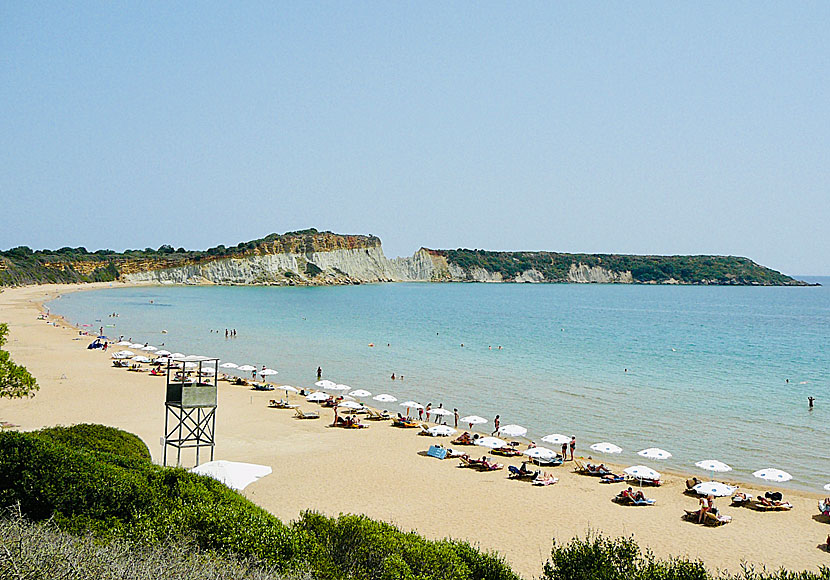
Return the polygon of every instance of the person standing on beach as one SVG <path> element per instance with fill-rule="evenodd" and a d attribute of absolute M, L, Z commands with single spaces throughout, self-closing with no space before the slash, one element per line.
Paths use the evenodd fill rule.
<path fill-rule="evenodd" d="M 457 408 L 454 408 L 454 427 L 457 428 L 458 426 L 459 414 Z"/>
<path fill-rule="evenodd" d="M 562 442 L 561 450 L 563 461 L 567 461 L 567 455 L 568 443 L 567 442 L 563 443 Z"/>
<path fill-rule="evenodd" d="M 430 418 L 430 414 L 432 406 L 432 402 L 428 403 L 425 409 L 426 419 L 427 422 L 429 422 Z"/>
<path fill-rule="evenodd" d="M 576 437 L 572 436 L 570 443 L 570 451 L 571 461 L 575 460 L 574 459 L 574 454 L 576 443 Z"/>
<path fill-rule="evenodd" d="M 497 414 L 494 419 L 494 429 L 491 435 L 496 435 L 498 432 L 500 425 L 500 415 Z"/>
<path fill-rule="evenodd" d="M 317 371 L 317 379 L 318 381 L 321 379 L 322 375 L 322 370 L 321 366 L 318 366 Z"/>

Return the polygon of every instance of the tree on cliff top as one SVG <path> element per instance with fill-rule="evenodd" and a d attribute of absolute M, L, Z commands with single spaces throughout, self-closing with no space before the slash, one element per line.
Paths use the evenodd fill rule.
<path fill-rule="evenodd" d="M 6 338 L 8 331 L 8 325 L 5 323 L 0 323 L 0 398 L 14 398 L 33 397 L 35 393 L 39 388 L 35 378 L 31 375 L 25 367 L 14 363 L 11 359 L 9 353 L 1 348 L 6 342 Z"/>

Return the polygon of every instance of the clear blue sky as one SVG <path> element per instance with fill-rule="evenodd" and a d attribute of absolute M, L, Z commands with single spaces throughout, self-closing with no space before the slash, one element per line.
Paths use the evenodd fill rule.
<path fill-rule="evenodd" d="M 381 236 L 387 255 L 411 254 L 419 247 L 672 254 L 704 253 L 743 255 L 790 274 L 830 274 L 830 79 L 830 3 L 596 3 L 333 3 L 5 2 L 0 5 L 0 246 L 113 248 L 173 246 L 204 248 L 307 227 Z"/>

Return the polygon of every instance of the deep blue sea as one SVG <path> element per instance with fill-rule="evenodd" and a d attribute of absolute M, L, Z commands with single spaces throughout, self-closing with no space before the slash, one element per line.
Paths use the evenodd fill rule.
<path fill-rule="evenodd" d="M 279 370 L 278 382 L 306 388 L 315 382 L 317 365 L 323 366 L 324 377 L 378 394 L 388 392 L 402 401 L 409 399 L 492 418 L 499 413 L 503 424 L 517 423 L 528 428 L 532 440 L 553 432 L 577 436 L 578 452 L 587 453 L 589 444 L 607 440 L 624 448 L 623 454 L 603 458 L 695 473 L 694 461 L 718 458 L 735 468 L 726 479 L 753 480 L 751 472 L 764 467 L 778 467 L 795 476 L 791 486 L 819 491 L 830 479 L 830 278 L 823 287 L 714 287 L 692 286 L 482 284 L 386 284 L 328 287 L 161 287 L 118 288 L 69 294 L 50 303 L 50 309 L 75 323 L 106 327 L 109 337 L 121 335 L 183 353 L 215 356 L 240 364 L 266 365 Z M 675 454 L 666 462 L 643 460 L 634 452 L 655 445 Z M 237 339 L 225 339 L 224 329 L 237 329 Z M 808 411 L 807 396 L 816 397 L 815 409 Z M 392 372 L 405 380 L 390 380 Z"/>

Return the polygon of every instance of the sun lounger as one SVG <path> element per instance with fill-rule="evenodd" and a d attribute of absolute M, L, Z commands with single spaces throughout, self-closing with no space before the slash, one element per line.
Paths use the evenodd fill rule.
<path fill-rule="evenodd" d="M 474 445 L 474 439 L 466 432 L 451 442 L 452 444 L 457 445 Z"/>
<path fill-rule="evenodd" d="M 319 419 L 320 417 L 319 413 L 315 412 L 303 412 L 302 409 L 298 408 L 295 411 L 295 418 L 304 419 Z"/>
<path fill-rule="evenodd" d="M 636 499 L 632 495 L 626 494 L 619 494 L 611 500 L 622 505 L 637 506 L 650 506 L 655 504 L 656 500 L 649 498 L 640 498 Z"/>
<path fill-rule="evenodd" d="M 419 423 L 420 431 L 416 434 L 424 436 L 431 436 L 431 432 L 430 434 L 428 430 L 430 428 L 428 424 L 423 423 Z"/>
<path fill-rule="evenodd" d="M 273 385 L 265 384 L 255 383 L 252 388 L 257 391 L 270 391 L 274 390 L 274 386 Z"/>
<path fill-rule="evenodd" d="M 754 509 L 761 511 L 789 511 L 794 507 L 789 502 L 783 501 L 771 501 L 763 497 L 759 496 L 753 504 Z"/>
<path fill-rule="evenodd" d="M 573 463 L 573 471 L 581 474 L 586 472 L 587 470 L 583 464 L 578 460 L 574 460 Z"/>
<path fill-rule="evenodd" d="M 367 420 L 386 420 L 391 418 L 387 411 L 384 410 L 383 412 L 368 407 L 366 408 L 367 416 Z"/>
<path fill-rule="evenodd" d="M 516 449 L 511 447 L 499 447 L 501 448 L 496 448 L 491 451 L 492 454 L 502 456 L 509 457 L 513 457 L 520 456 L 523 454 Z"/>
<path fill-rule="evenodd" d="M 407 428 L 418 428 L 419 424 L 415 421 L 411 421 L 395 419 L 392 424 L 394 427 Z"/>
<path fill-rule="evenodd" d="M 437 445 L 431 445 L 427 453 L 428 456 L 433 457 L 440 459 L 444 459 L 447 457 L 448 451 L 447 449 Z"/>
<path fill-rule="evenodd" d="M 532 480 L 532 485 L 539 486 L 546 486 L 554 484 L 558 482 L 558 478 L 548 474 L 540 474 Z"/>
<path fill-rule="evenodd" d="M 486 458 L 482 458 L 480 465 L 480 469 L 487 471 L 492 471 L 504 469 L 504 465 L 499 463 L 493 463 L 489 462 Z"/>
<path fill-rule="evenodd" d="M 625 477 L 621 475 L 611 473 L 601 476 L 600 483 L 607 484 L 625 482 Z"/>
<path fill-rule="evenodd" d="M 563 464 L 563 458 L 558 455 L 556 457 L 551 459 L 533 458 L 530 461 L 538 466 L 545 467 L 554 467 L 559 466 Z"/>
<path fill-rule="evenodd" d="M 534 479 L 539 475 L 540 471 L 524 471 L 513 465 L 508 466 L 509 473 L 508 478 L 513 479 L 526 480 L 530 480 Z"/>
<path fill-rule="evenodd" d="M 647 485 L 651 486 L 658 487 L 662 485 L 662 481 L 658 479 L 649 479 L 627 476 L 625 479 L 636 482 L 641 485 Z M 607 475 L 615 478 L 622 477 L 609 472 Z"/>
<path fill-rule="evenodd" d="M 282 400 L 278 401 L 272 399 L 269 404 L 269 408 L 288 409 L 295 409 L 299 408 L 299 404 L 290 404 L 286 401 Z"/>
<path fill-rule="evenodd" d="M 742 492 L 739 492 L 732 496 L 732 505 L 737 507 L 742 506 L 749 506 L 753 500 L 753 496 Z"/>
<path fill-rule="evenodd" d="M 465 455 L 461 455 L 463 456 L 459 457 L 460 461 L 459 467 L 470 468 L 477 468 L 481 465 L 481 460 L 477 460 L 470 458 Z"/>
<path fill-rule="evenodd" d="M 718 526 L 732 522 L 732 517 L 727 515 L 716 514 L 710 511 L 707 511 L 704 516 L 703 524 L 709 526 Z M 697 523 L 699 518 L 699 510 L 694 511 L 684 510 L 685 512 L 684 519 Z"/>

